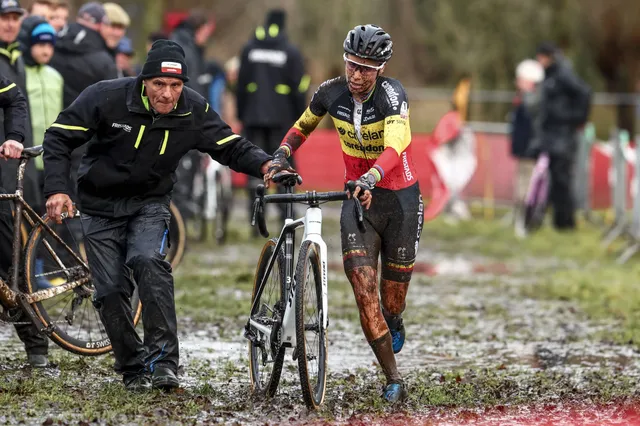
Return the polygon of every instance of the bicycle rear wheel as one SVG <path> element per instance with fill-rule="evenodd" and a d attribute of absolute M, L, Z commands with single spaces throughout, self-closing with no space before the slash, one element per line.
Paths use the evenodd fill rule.
<path fill-rule="evenodd" d="M 99 355 L 109 352 L 112 348 L 98 312 L 93 303 L 94 288 L 88 267 L 80 262 L 39 223 L 32 230 L 25 250 L 24 269 L 24 290 L 28 293 L 33 293 L 85 278 L 89 278 L 89 282 L 31 305 L 37 316 L 50 331 L 50 338 L 57 344 L 67 350 L 80 355 Z M 65 215 L 60 225 L 46 216 L 42 219 L 68 245 L 70 249 L 86 262 L 86 257 L 80 220 L 79 216 L 69 218 Z M 135 290 L 130 300 L 135 325 L 139 321 L 141 313 L 141 303 Z"/>
<path fill-rule="evenodd" d="M 171 201 L 170 208 L 171 215 L 169 229 L 170 242 L 166 259 L 172 266 L 173 270 L 177 269 L 183 259 L 186 246 L 186 227 L 182 216 L 179 210 L 175 204 Z"/>
<path fill-rule="evenodd" d="M 262 394 L 268 397 L 275 395 L 280 379 L 284 360 L 285 350 L 280 344 L 280 327 L 285 306 L 284 273 L 285 258 L 282 249 L 279 253 L 267 281 L 261 290 L 259 286 L 267 271 L 267 266 L 276 246 L 276 240 L 272 239 L 266 243 L 260 256 L 256 273 L 252 301 L 259 300 L 250 314 L 251 319 L 261 324 L 270 325 L 272 331 L 269 337 L 253 327 L 247 331 L 255 337 L 249 341 L 250 380 L 254 394 Z"/>
<path fill-rule="evenodd" d="M 326 389 L 327 349 L 327 334 L 323 322 L 322 279 L 319 254 L 320 250 L 318 245 L 310 241 L 305 241 L 301 247 L 295 274 L 296 296 L 296 352 L 298 363 L 301 386 L 304 400 L 309 409 L 316 409 L 323 403 Z"/>

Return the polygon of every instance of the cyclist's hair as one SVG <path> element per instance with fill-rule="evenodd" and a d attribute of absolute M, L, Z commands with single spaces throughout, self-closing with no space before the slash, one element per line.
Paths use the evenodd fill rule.
<path fill-rule="evenodd" d="M 348 33 L 343 45 L 345 52 L 359 57 L 365 59 L 369 59 L 384 62 L 388 61 L 391 57 L 393 53 L 392 45 L 393 45 L 390 35 L 384 31 L 381 27 L 374 25 L 368 24 L 356 26 Z"/>

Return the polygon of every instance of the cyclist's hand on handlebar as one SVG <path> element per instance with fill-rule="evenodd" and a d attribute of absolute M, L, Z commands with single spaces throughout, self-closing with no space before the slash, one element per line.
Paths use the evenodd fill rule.
<path fill-rule="evenodd" d="M 283 171 L 287 171 L 295 174 L 295 170 L 292 168 L 287 159 L 287 153 L 283 147 L 277 149 L 274 153 L 274 158 L 263 165 L 263 169 L 266 165 L 266 173 L 264 173 L 264 177 L 265 187 L 269 188 L 272 179 L 274 175 Z"/>
<path fill-rule="evenodd" d="M 71 199 L 67 194 L 62 193 L 58 193 L 51 196 L 47 199 L 46 206 L 47 215 L 55 220 L 57 224 L 62 224 L 62 212 L 66 210 L 71 218 L 72 217 L 75 216 L 75 209 Z"/>
<path fill-rule="evenodd" d="M 355 187 L 352 195 L 360 200 L 362 205 L 367 209 L 369 209 L 372 201 L 372 191 L 375 186 L 377 179 L 372 174 L 368 172 L 363 175 L 357 180 L 353 182 L 352 186 L 354 185 Z"/>
<path fill-rule="evenodd" d="M 20 158 L 23 148 L 24 148 L 22 143 L 10 139 L 4 142 L 0 147 L 0 156 L 6 160 L 11 158 L 16 159 Z"/>

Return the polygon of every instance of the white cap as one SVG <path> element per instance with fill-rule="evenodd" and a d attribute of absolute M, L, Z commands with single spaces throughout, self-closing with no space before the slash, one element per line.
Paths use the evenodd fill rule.
<path fill-rule="evenodd" d="M 516 77 L 522 79 L 534 82 L 535 83 L 539 83 L 544 80 L 544 76 L 545 74 L 543 66 L 535 60 L 531 59 L 527 59 L 518 64 L 516 71 Z"/>

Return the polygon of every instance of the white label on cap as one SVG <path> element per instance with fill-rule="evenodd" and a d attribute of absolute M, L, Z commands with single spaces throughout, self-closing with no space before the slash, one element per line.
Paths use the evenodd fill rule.
<path fill-rule="evenodd" d="M 162 62 L 161 65 L 161 72 L 163 73 L 167 73 L 182 74 L 182 66 L 180 63 L 172 62 Z"/>
<path fill-rule="evenodd" d="M 16 0 L 3 0 L 2 3 L 1 7 L 4 9 L 4 8 L 13 7 L 18 7 L 18 4 Z"/>

